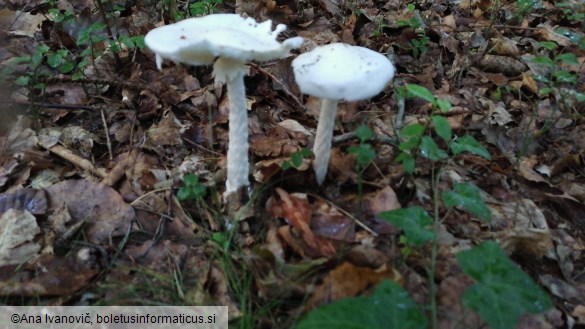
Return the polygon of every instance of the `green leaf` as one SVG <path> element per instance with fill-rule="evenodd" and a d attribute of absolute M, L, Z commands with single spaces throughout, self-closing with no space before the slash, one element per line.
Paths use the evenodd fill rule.
<path fill-rule="evenodd" d="M 376 153 L 371 144 L 363 143 L 356 146 L 352 146 L 348 148 L 348 152 L 355 155 L 357 164 L 361 168 L 363 168 L 369 164 L 376 156 Z"/>
<path fill-rule="evenodd" d="M 142 49 L 146 47 L 145 41 L 144 40 L 144 36 L 140 35 L 139 36 L 135 36 L 132 38 L 134 41 L 137 47 L 137 48 Z"/>
<path fill-rule="evenodd" d="M 459 183 L 454 186 L 453 191 L 446 191 L 442 193 L 442 197 L 444 205 L 449 208 L 452 207 L 460 206 L 472 214 L 483 220 L 490 221 L 491 219 L 491 214 L 489 209 L 481 197 L 479 188 L 472 184 L 466 183 Z"/>
<path fill-rule="evenodd" d="M 421 245 L 428 241 L 432 240 L 435 236 L 434 232 L 426 228 L 434 221 L 423 208 L 417 207 L 410 207 L 408 208 L 399 209 L 383 212 L 377 216 L 388 221 L 403 230 L 408 242 L 413 245 Z"/>
<path fill-rule="evenodd" d="M 57 68 L 62 62 L 63 58 L 61 55 L 57 54 L 52 54 L 47 56 L 47 64 L 52 68 Z"/>
<path fill-rule="evenodd" d="M 441 111 L 441 112 L 445 113 L 449 111 L 451 107 L 451 103 L 449 101 L 441 99 L 437 99 L 436 102 L 437 105 Z"/>
<path fill-rule="evenodd" d="M 35 68 L 39 66 L 41 63 L 43 59 L 44 55 L 44 53 L 37 51 L 31 57 L 31 68 Z"/>
<path fill-rule="evenodd" d="M 186 186 L 193 186 L 199 184 L 199 177 L 196 175 L 192 174 L 188 174 L 183 177 L 183 181 Z"/>
<path fill-rule="evenodd" d="M 431 137 L 427 136 L 423 136 L 419 147 L 421 155 L 426 158 L 430 159 L 432 161 L 437 161 L 442 160 L 448 158 L 448 153 L 441 149 Z"/>
<path fill-rule="evenodd" d="M 198 199 L 203 198 L 206 194 L 207 190 L 206 186 L 199 183 L 199 177 L 192 174 L 188 174 L 183 177 L 183 181 L 185 185 L 178 190 L 177 194 L 177 198 L 181 201 L 193 199 Z"/>
<path fill-rule="evenodd" d="M 536 75 L 532 77 L 537 81 L 542 82 L 546 84 L 547 84 L 551 81 L 550 80 L 548 77 L 541 75 Z"/>
<path fill-rule="evenodd" d="M 552 303 L 549 297 L 531 278 L 509 259 L 497 244 L 491 240 L 469 250 L 458 253 L 456 258 L 464 273 L 474 279 L 477 283 L 466 290 L 463 297 L 464 305 L 476 311 L 480 316 L 492 329 L 505 329 L 514 328 L 522 315 L 528 313 L 540 313 L 552 307 Z"/>
<path fill-rule="evenodd" d="M 580 66 L 580 64 L 575 54 L 573 53 L 564 53 L 566 54 L 561 54 L 555 57 L 555 61 L 567 64 Z"/>
<path fill-rule="evenodd" d="M 549 50 L 554 50 L 559 47 L 558 46 L 555 42 L 551 41 L 542 41 L 540 42 L 537 43 L 546 49 Z"/>
<path fill-rule="evenodd" d="M 433 104 L 436 104 L 436 99 L 432 93 L 431 91 L 430 91 L 426 88 L 422 86 L 414 84 L 405 84 L 406 88 L 410 96 L 412 96 L 420 98 L 425 100 Z"/>
<path fill-rule="evenodd" d="M 452 136 L 452 131 L 450 125 L 448 121 L 445 117 L 441 116 L 432 116 L 431 119 L 434 126 L 435 132 L 436 130 L 437 135 L 447 142 L 449 142 Z"/>
<path fill-rule="evenodd" d="M 411 124 L 401 129 L 399 135 L 402 141 L 399 146 L 400 150 L 409 150 L 417 147 L 420 139 L 425 131 L 425 127 L 422 125 L 417 123 L 415 124 Z"/>
<path fill-rule="evenodd" d="M 355 136 L 360 140 L 360 143 L 363 143 L 372 138 L 373 134 L 372 130 L 368 127 L 364 125 L 360 125 L 354 132 Z"/>
<path fill-rule="evenodd" d="M 555 66 L 555 64 L 553 60 L 548 57 L 544 56 L 538 56 L 531 59 L 531 62 L 539 64 L 542 64 L 550 66 Z"/>
<path fill-rule="evenodd" d="M 181 201 L 193 199 L 195 198 L 190 188 L 186 187 L 180 187 L 177 193 L 177 197 L 179 201 Z"/>
<path fill-rule="evenodd" d="M 478 155 L 486 159 L 491 160 L 491 156 L 488 150 L 478 141 L 470 135 L 464 135 L 466 136 L 459 137 L 451 141 L 449 145 L 450 150 L 456 155 L 463 152 L 468 152 L 473 154 Z"/>
<path fill-rule="evenodd" d="M 26 55 L 24 56 L 14 57 L 8 60 L 7 63 L 7 64 L 12 65 L 17 65 L 21 64 L 28 63 L 31 61 L 31 57 L 30 55 Z"/>
<path fill-rule="evenodd" d="M 413 173 L 415 168 L 415 160 L 413 156 L 409 153 L 405 152 L 402 152 L 396 159 L 397 162 L 402 164 L 402 165 L 404 169 L 407 173 Z"/>
<path fill-rule="evenodd" d="M 71 61 L 64 61 L 59 67 L 59 72 L 65 74 L 66 74 L 72 71 L 75 67 L 75 63 Z"/>
<path fill-rule="evenodd" d="M 427 319 L 420 310 L 417 304 L 412 301 L 406 292 L 394 282 L 385 280 L 378 285 L 372 296 L 346 298 L 317 308 L 305 316 L 294 328 L 299 329 L 320 329 L 324 328 L 351 329 L 359 328 L 378 329 L 396 328 L 405 329 L 423 329 L 427 327 Z"/>
<path fill-rule="evenodd" d="M 27 76 L 20 76 L 15 80 L 15 84 L 19 86 L 27 86 L 29 84 L 30 78 Z"/>
<path fill-rule="evenodd" d="M 554 93 L 554 88 L 550 87 L 546 87 L 539 90 L 539 92 L 540 95 L 547 95 L 553 93 Z"/>
<path fill-rule="evenodd" d="M 567 71 L 561 70 L 553 73 L 553 77 L 559 82 L 572 83 L 576 83 L 577 81 L 577 76 L 574 74 Z"/>
<path fill-rule="evenodd" d="M 281 166 L 282 170 L 287 170 L 291 168 L 292 167 L 298 168 L 301 166 L 304 159 L 313 156 L 313 154 L 312 150 L 305 148 L 291 154 L 289 160 L 284 162 Z"/>

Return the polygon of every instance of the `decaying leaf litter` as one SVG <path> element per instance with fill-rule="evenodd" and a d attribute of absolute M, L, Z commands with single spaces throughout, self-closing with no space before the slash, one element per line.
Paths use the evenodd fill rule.
<path fill-rule="evenodd" d="M 225 181 L 228 105 L 225 89 L 213 83 L 211 68 L 168 64 L 159 72 L 149 49 L 124 46 L 114 52 L 105 28 L 95 32 L 90 46 L 82 41 L 90 25 L 103 22 L 93 1 L 52 2 L 7 0 L 0 12 L 0 64 L 10 79 L 3 82 L 1 140 L 0 293 L 6 303 L 48 303 L 57 305 L 162 303 L 166 304 L 227 305 L 234 320 L 253 314 L 252 327 L 290 327 L 303 313 L 334 300 L 366 294 L 385 279 L 398 282 L 419 305 L 429 305 L 429 247 L 405 248 L 400 230 L 378 215 L 385 211 L 416 206 L 432 211 L 434 168 L 432 162 L 419 160 L 412 176 L 397 161 L 397 123 L 426 123 L 433 108 L 420 98 L 398 98 L 397 90 L 406 84 L 421 85 L 452 105 L 445 116 L 455 135 L 469 133 L 490 150 L 492 161 L 465 152 L 452 157 L 441 166 L 441 188 L 450 188 L 463 181 L 476 184 L 493 217 L 489 224 L 460 209 L 437 209 L 446 218 L 439 225 L 435 276 L 439 328 L 480 328 L 484 322 L 461 303 L 463 292 L 475 282 L 460 269 L 454 255 L 486 240 L 495 240 L 554 300 L 554 308 L 543 314 L 522 317 L 518 328 L 546 328 L 585 325 L 584 218 L 585 210 L 583 100 L 577 99 L 585 90 L 585 51 L 574 40 L 585 37 L 582 24 L 571 20 L 553 1 L 535 1 L 540 5 L 524 13 L 518 1 L 341 1 L 225 1 L 212 7 L 220 12 L 240 14 L 289 26 L 285 37 L 302 36 L 306 43 L 288 59 L 250 65 L 246 83 L 250 155 L 254 190 L 248 207 L 237 212 L 238 229 L 227 235 L 222 192 Z M 320 100 L 299 94 L 290 65 L 295 55 L 334 41 L 363 46 L 387 55 L 398 68 L 394 82 L 370 101 L 340 103 L 327 179 L 318 187 L 308 159 L 285 171 L 282 166 L 294 153 L 313 145 Z M 185 6 L 138 0 L 125 2 L 105 1 L 109 28 L 118 36 L 141 36 L 154 27 L 173 22 L 177 12 L 189 12 Z M 347 150 L 360 143 L 353 133 L 362 124 L 373 130 L 374 161 L 357 173 L 355 155 Z M 188 174 L 195 174 L 209 192 L 197 201 L 179 201 L 175 195 Z M 82 70 L 67 71 L 55 57 L 63 49 Z M 58 22 L 56 13 L 73 13 L 77 23 Z M 26 55 L 40 59 L 36 67 L 15 59 Z M 575 14 L 584 11 L 582 1 L 567 1 Z M 406 111 L 402 121 L 395 118 L 401 107 Z M 83 50 L 91 49 L 104 54 L 93 57 Z M 536 59 L 547 57 L 555 61 L 553 66 Z M 27 83 L 15 83 L 18 77 L 28 77 Z"/>

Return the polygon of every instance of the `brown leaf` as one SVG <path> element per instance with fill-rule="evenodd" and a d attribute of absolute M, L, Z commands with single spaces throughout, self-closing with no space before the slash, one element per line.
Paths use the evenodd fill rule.
<path fill-rule="evenodd" d="M 33 215 L 25 210 L 19 210 L 11 209 L 0 215 L 0 267 L 6 265 L 15 264 L 19 264 L 26 261 L 36 254 L 40 249 L 40 245 L 33 241 L 34 237 L 41 232 Z"/>
<path fill-rule="evenodd" d="M 396 194 L 392 188 L 388 185 L 376 192 L 365 195 L 362 202 L 365 213 L 369 216 L 375 217 L 382 212 L 393 210 L 401 208 L 401 206 L 399 202 Z"/>
<path fill-rule="evenodd" d="M 96 266 L 96 255 L 94 255 L 91 248 L 83 248 L 74 252 L 68 253 L 66 257 L 60 258 L 50 255 L 46 255 L 33 266 L 24 267 L 18 274 L 14 275 L 12 271 L 8 271 L 4 268 L 0 269 L 0 295 L 8 296 L 10 295 L 35 297 L 42 296 L 63 296 L 72 294 L 89 284 L 92 278 L 98 274 L 100 270 Z M 44 269 L 41 271 L 36 269 Z"/>
<path fill-rule="evenodd" d="M 280 198 L 280 202 L 276 201 L 271 204 L 269 209 L 273 216 L 283 218 L 296 229 L 300 231 L 306 243 L 312 248 L 317 248 L 317 244 L 313 233 L 310 227 L 313 210 L 307 199 L 305 194 L 290 194 L 278 187 L 276 191 Z"/>
<path fill-rule="evenodd" d="M 504 56 L 516 57 L 519 55 L 519 51 L 515 41 L 505 37 L 501 36 L 496 38 L 492 38 L 491 40 L 493 44 L 492 48 L 490 49 L 494 54 Z"/>
<path fill-rule="evenodd" d="M 119 194 L 110 187 L 103 184 L 94 183 L 84 180 L 67 180 L 52 186 L 46 189 L 52 209 L 58 208 L 64 205 L 68 208 L 72 218 L 75 222 L 83 221 L 87 222 L 86 235 L 89 242 L 107 246 L 113 237 L 119 237 L 127 233 L 134 215 L 134 209 L 124 202 Z"/>
<path fill-rule="evenodd" d="M 395 281 L 401 281 L 401 275 L 394 269 L 384 269 L 377 271 L 368 267 L 358 267 L 348 262 L 344 262 L 328 274 L 324 279 L 322 284 L 317 287 L 307 302 L 307 310 L 310 310 L 320 305 L 341 299 L 347 297 L 355 296 L 363 292 L 368 288 L 376 285 L 386 278 Z"/>
<path fill-rule="evenodd" d="M 141 245 L 129 247 L 124 253 L 137 263 L 148 268 L 149 269 L 161 274 L 165 273 L 170 274 L 177 270 L 177 264 L 183 264 L 188 251 L 188 246 L 184 244 L 174 242 L 167 240 L 156 243 L 152 240 L 148 240 L 141 244 Z"/>
<path fill-rule="evenodd" d="M 493 55 L 486 54 L 478 58 L 475 63 L 483 69 L 491 72 L 495 72 L 502 73 L 508 76 L 516 76 L 521 74 L 527 70 L 528 68 L 523 62 L 514 58 L 505 56 Z"/>
<path fill-rule="evenodd" d="M 314 233 L 327 238 L 340 241 L 346 241 L 350 242 L 354 240 L 355 226 L 354 221 L 342 213 L 336 208 L 332 206 L 328 203 L 320 199 L 315 202 L 315 209 L 312 220 L 311 227 Z"/>
<path fill-rule="evenodd" d="M 33 214 L 38 215 L 45 214 L 47 210 L 47 198 L 44 190 L 25 188 L 25 189 L 12 193 L 6 193 L 0 194 L 0 214 L 1 214 L 10 209 L 21 210 L 26 210 Z"/>

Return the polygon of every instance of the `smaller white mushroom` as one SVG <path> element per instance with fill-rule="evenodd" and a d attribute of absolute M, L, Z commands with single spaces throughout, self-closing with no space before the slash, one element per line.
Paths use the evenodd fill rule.
<path fill-rule="evenodd" d="M 381 92 L 385 86 L 393 77 L 396 69 L 386 56 L 366 48 L 339 43 L 335 43 L 316 48 L 295 58 L 292 63 L 295 79 L 302 92 L 309 95 L 322 98 L 322 101 L 317 130 L 313 151 L 315 158 L 313 165 L 317 181 L 320 185 L 324 181 L 330 156 L 331 143 L 338 102 L 341 100 L 356 101 L 370 98 Z"/>
<path fill-rule="evenodd" d="M 214 64 L 214 74 L 216 82 L 226 83 L 227 87 L 230 111 L 229 116 L 229 140 L 227 160 L 227 175 L 226 190 L 228 194 L 235 192 L 240 188 L 249 185 L 248 174 L 248 131 L 244 79 L 247 72 L 246 61 L 264 61 L 287 57 L 290 50 L 301 46 L 304 40 L 298 36 L 279 42 L 277 36 L 286 29 L 285 25 L 279 24 L 274 31 L 270 20 L 260 23 L 251 18 L 244 18 L 236 14 L 216 14 L 198 18 L 192 18 L 151 30 L 145 37 L 145 43 L 156 55 L 157 68 L 161 68 L 163 59 L 194 65 L 207 65 Z"/>

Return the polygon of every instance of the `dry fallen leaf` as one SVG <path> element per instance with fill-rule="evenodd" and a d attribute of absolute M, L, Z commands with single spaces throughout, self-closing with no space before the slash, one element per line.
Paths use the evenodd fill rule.
<path fill-rule="evenodd" d="M 67 180 L 46 189 L 52 209 L 56 209 L 65 204 L 75 222 L 84 221 L 87 223 L 86 230 L 87 241 L 102 245 L 109 245 L 112 238 L 122 236 L 128 233 L 132 219 L 135 217 L 134 209 L 122 200 L 120 194 L 110 187 L 103 184 L 95 183 L 84 180 Z"/>
<path fill-rule="evenodd" d="M 6 265 L 23 263 L 28 260 L 38 252 L 41 248 L 39 244 L 33 241 L 34 237 L 41 232 L 37 224 L 34 216 L 26 210 L 21 210 L 9 209 L 0 216 L 0 267 Z"/>
<path fill-rule="evenodd" d="M 41 189 L 40 190 L 28 188 L 12 193 L 6 193 L 0 194 L 0 214 L 1 214 L 10 209 L 21 210 L 26 210 L 35 215 L 45 214 L 47 210 L 47 199 L 45 191 Z"/>
<path fill-rule="evenodd" d="M 363 292 L 368 288 L 376 285 L 384 279 L 389 279 L 400 283 L 402 278 L 399 272 L 393 268 L 376 270 L 366 267 L 358 267 L 348 262 L 344 262 L 333 270 L 324 278 L 323 283 L 316 288 L 308 301 L 306 309 L 310 310 L 320 305 L 341 299 L 347 297 L 355 296 Z"/>

